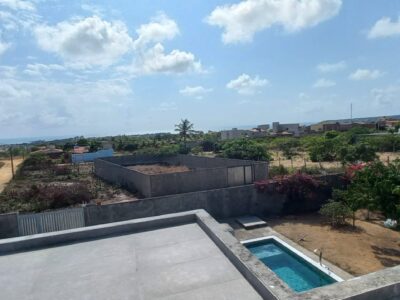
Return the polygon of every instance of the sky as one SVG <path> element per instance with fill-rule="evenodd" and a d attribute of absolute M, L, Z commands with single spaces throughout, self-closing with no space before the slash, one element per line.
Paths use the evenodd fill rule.
<path fill-rule="evenodd" d="M 188 118 L 198 130 L 215 130 L 248 125 L 266 124 L 274 122 L 315 122 L 328 119 L 349 118 L 351 102 L 354 117 L 400 114 L 400 0 L 217 0 L 213 1 L 195 0 L 134 0 L 93 1 L 84 0 L 0 0 L 0 138 L 60 136 L 98 136 L 172 131 L 181 118 Z"/>

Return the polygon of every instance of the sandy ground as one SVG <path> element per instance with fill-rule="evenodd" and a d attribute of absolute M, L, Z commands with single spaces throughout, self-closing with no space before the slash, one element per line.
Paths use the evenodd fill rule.
<path fill-rule="evenodd" d="M 357 228 L 353 229 L 350 225 L 339 229 L 333 229 L 324 223 L 322 218 L 317 213 L 312 215 L 294 216 L 268 220 L 269 225 L 275 230 L 301 245 L 312 252 L 315 249 L 323 249 L 323 257 L 344 270 L 353 275 L 362 275 L 388 267 L 400 265 L 400 232 L 384 228 L 385 227 L 369 222 L 357 220 L 356 223 Z"/>
<path fill-rule="evenodd" d="M 170 165 L 172 166 L 166 165 L 154 164 L 152 165 L 138 165 L 127 167 L 130 169 L 150 175 L 162 174 L 171 173 L 186 172 L 191 170 L 186 166 L 180 166 Z"/>
<path fill-rule="evenodd" d="M 1 169 L 0 167 L 0 192 L 2 192 L 8 182 L 12 179 L 12 175 L 11 164 L 10 160 L 3 160 L 1 161 L 5 163 L 4 165 Z M 16 171 L 17 166 L 23 161 L 22 158 L 17 158 L 15 159 L 14 160 L 14 168 Z"/>
<path fill-rule="evenodd" d="M 318 162 L 311 162 L 307 154 L 308 153 L 301 153 L 297 156 L 293 158 L 293 162 L 290 160 L 286 159 L 280 151 L 272 152 L 273 161 L 270 162 L 272 166 L 277 166 L 282 165 L 287 168 L 291 168 L 293 165 L 293 168 L 300 168 L 306 165 L 308 167 L 314 167 L 318 168 L 320 167 Z M 378 155 L 381 161 L 385 162 L 389 161 L 391 162 L 396 159 L 400 159 L 400 152 L 395 153 L 391 152 L 380 152 L 376 154 Z M 321 162 L 322 167 L 326 169 L 337 168 L 341 167 L 341 162 Z"/>

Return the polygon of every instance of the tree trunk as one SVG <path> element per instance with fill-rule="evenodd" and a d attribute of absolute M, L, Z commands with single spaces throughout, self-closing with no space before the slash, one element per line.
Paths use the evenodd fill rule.
<path fill-rule="evenodd" d="M 353 211 L 352 220 L 353 218 L 353 227 L 355 227 L 355 211 Z"/>

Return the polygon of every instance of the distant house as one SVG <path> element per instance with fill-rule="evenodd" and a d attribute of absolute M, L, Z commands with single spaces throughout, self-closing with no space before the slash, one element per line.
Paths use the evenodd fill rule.
<path fill-rule="evenodd" d="M 356 127 L 359 127 L 371 129 L 375 129 L 377 127 L 376 126 L 375 122 L 364 122 L 358 121 L 354 122 L 346 120 L 347 121 L 326 121 L 311 125 L 310 127 L 310 131 L 313 132 L 318 132 L 335 131 L 344 132 Z"/>
<path fill-rule="evenodd" d="M 259 137 L 264 137 L 269 135 L 269 131 L 270 127 L 268 124 L 262 124 L 264 125 L 259 125 L 255 128 L 248 130 L 233 128 L 230 130 L 220 131 L 221 136 L 221 140 L 225 140 L 241 138 L 252 137 L 256 138 Z"/>
<path fill-rule="evenodd" d="M 310 125 L 310 131 L 313 132 L 322 132 L 323 130 L 323 123 L 321 122 L 319 123 Z"/>
<path fill-rule="evenodd" d="M 233 128 L 230 130 L 221 131 L 221 140 L 227 140 L 241 138 L 248 137 L 251 135 L 251 131 L 249 130 L 243 130 L 235 128 Z"/>
<path fill-rule="evenodd" d="M 299 124 L 300 123 L 286 124 L 281 124 L 278 122 L 273 122 L 272 125 L 272 130 L 274 134 L 287 134 L 295 136 L 299 136 L 304 133 L 304 127 Z"/>
<path fill-rule="evenodd" d="M 89 152 L 89 147 L 87 146 L 74 146 L 72 153 L 75 154 L 81 154 Z"/>
<path fill-rule="evenodd" d="M 375 129 L 376 126 L 375 123 L 358 122 L 348 123 L 341 123 L 337 122 L 333 124 L 325 124 L 323 125 L 324 131 L 329 131 L 333 130 L 342 132 L 347 131 L 353 128 L 359 127 L 371 129 Z"/>
<path fill-rule="evenodd" d="M 400 120 L 398 119 L 390 118 L 382 117 L 384 118 L 380 118 L 376 123 L 376 128 L 379 130 L 391 129 L 395 129 L 396 126 L 400 124 Z"/>

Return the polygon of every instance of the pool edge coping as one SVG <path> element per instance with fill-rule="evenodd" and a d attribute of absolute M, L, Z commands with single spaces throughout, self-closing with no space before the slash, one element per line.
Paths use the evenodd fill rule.
<path fill-rule="evenodd" d="M 330 267 L 323 265 L 322 263 L 321 265 L 310 257 L 294 247 L 290 245 L 279 237 L 272 235 L 268 236 L 240 241 L 241 244 L 244 245 L 255 242 L 258 242 L 268 240 L 274 240 L 285 247 L 298 256 L 325 274 L 333 279 L 337 282 L 341 282 L 346 281 L 328 268 Z M 300 293 L 302 292 L 297 292 Z"/>

